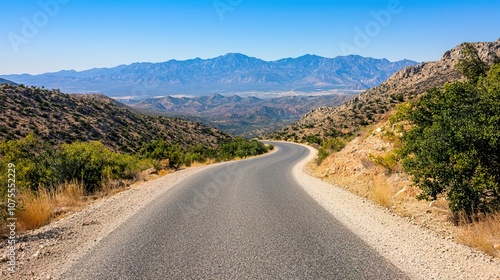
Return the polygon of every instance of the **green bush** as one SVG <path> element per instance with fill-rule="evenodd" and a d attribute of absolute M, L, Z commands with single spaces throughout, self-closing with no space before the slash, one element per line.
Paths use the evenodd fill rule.
<path fill-rule="evenodd" d="M 221 145 L 219 154 L 217 160 L 229 160 L 238 157 L 243 158 L 251 156 L 254 156 L 266 153 L 268 150 L 266 146 L 262 143 L 254 140 L 249 141 L 242 138 L 237 138 L 237 139 L 228 143 Z"/>
<path fill-rule="evenodd" d="M 399 160 L 399 156 L 397 152 L 398 151 L 392 150 L 384 155 L 378 156 L 373 156 L 371 153 L 369 156 L 370 161 L 377 165 L 382 167 L 384 168 L 390 173 L 396 170 Z"/>
<path fill-rule="evenodd" d="M 404 133 L 401 154 L 404 169 L 413 176 L 414 183 L 423 191 L 419 198 L 434 199 L 440 194 L 447 194 L 451 210 L 455 213 L 464 212 L 470 215 L 480 212 L 486 213 L 500 210 L 500 167 L 499 163 L 500 127 L 500 65 L 494 65 L 484 77 L 483 66 L 478 66 L 476 62 L 465 62 L 460 65 L 471 65 L 472 69 L 462 69 L 470 82 L 457 82 L 445 85 L 443 89 L 432 89 L 418 101 L 411 105 L 406 117 L 412 126 L 408 132 Z"/>
<path fill-rule="evenodd" d="M 317 164 L 321 164 L 326 157 L 335 152 L 337 152 L 341 150 L 345 147 L 345 143 L 342 139 L 338 138 L 332 138 L 325 140 L 322 145 L 319 149 L 318 152 L 318 156 L 317 161 L 316 159 Z"/>
<path fill-rule="evenodd" d="M 63 144 L 59 148 L 37 138 L 34 134 L 30 133 L 22 140 L 11 140 L 0 142 L 0 168 L 4 171 L 9 163 L 14 163 L 16 167 L 16 186 L 21 189 L 28 189 L 36 193 L 41 186 L 48 188 L 54 188 L 63 183 L 76 180 L 85 185 L 86 193 L 92 193 L 100 188 L 103 181 L 117 179 L 132 179 L 142 170 L 152 165 L 152 162 L 140 161 L 137 156 L 115 153 L 100 142 L 78 142 L 70 144 Z M 5 171 L 0 176 L 2 182 L 6 182 Z M 4 186 L 0 192 L 4 192 Z"/>
<path fill-rule="evenodd" d="M 56 151 L 53 146 L 37 138 L 34 133 L 29 133 L 23 140 L 7 140 L 0 142 L 0 166 L 1 170 L 7 170 L 6 167 L 10 162 L 16 165 L 16 186 L 19 188 L 25 188 L 37 192 L 39 185 L 52 186 L 58 182 L 59 173 L 57 168 L 60 164 Z M 0 172 L 0 182 L 6 182 L 6 172 Z"/>

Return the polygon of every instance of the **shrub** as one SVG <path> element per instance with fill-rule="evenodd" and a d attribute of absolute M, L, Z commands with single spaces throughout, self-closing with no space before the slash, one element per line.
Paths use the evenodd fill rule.
<path fill-rule="evenodd" d="M 382 167 L 386 169 L 389 173 L 395 171 L 398 165 L 399 159 L 398 153 L 394 150 L 390 152 L 389 152 L 384 155 L 377 156 L 373 156 L 371 153 L 369 156 L 370 161 L 377 165 Z"/>
<path fill-rule="evenodd" d="M 318 152 L 318 156 L 317 161 L 316 159 L 317 164 L 321 164 L 326 157 L 327 157 L 334 152 L 336 152 L 342 150 L 345 146 L 345 142 L 339 138 L 332 138 L 325 140 L 322 145 L 319 149 Z"/>
<path fill-rule="evenodd" d="M 95 141 L 90 142 L 76 142 L 72 144 L 63 144 L 60 149 L 59 156 L 64 164 L 60 167 L 61 173 L 61 181 L 69 181 L 76 180 L 84 185 L 86 193 L 92 193 L 100 189 L 102 182 L 106 180 L 119 179 L 132 179 L 139 171 L 138 164 L 139 160 L 135 156 L 116 153 L 107 148 L 101 142 Z"/>
<path fill-rule="evenodd" d="M 8 163 L 14 163 L 16 166 L 16 184 L 18 188 L 27 188 L 36 192 L 40 185 L 51 186 L 57 183 L 58 179 L 58 172 L 57 168 L 60 164 L 56 155 L 56 151 L 53 146 L 37 138 L 34 133 L 29 133 L 23 140 L 11 140 L 0 142 L 0 169 L 5 170 Z M 0 174 L 0 180 L 6 183 L 5 174 Z"/>
<path fill-rule="evenodd" d="M 486 213 L 500 210 L 500 168 L 499 164 L 500 126 L 500 87 L 498 86 L 500 78 L 500 65 L 494 65 L 485 77 L 470 78 L 470 82 L 457 82 L 447 85 L 442 89 L 433 89 L 412 105 L 407 117 L 413 127 L 404 134 L 401 153 L 405 170 L 414 177 L 414 182 L 422 191 L 420 198 L 431 199 L 436 199 L 437 195 L 443 193 L 447 194 L 451 209 L 455 214 L 464 211 L 468 215 L 480 212 Z M 471 69 L 475 73 L 482 72 Z"/>

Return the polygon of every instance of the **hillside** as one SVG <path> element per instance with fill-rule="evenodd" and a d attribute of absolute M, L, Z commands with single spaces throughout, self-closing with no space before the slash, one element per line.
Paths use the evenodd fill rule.
<path fill-rule="evenodd" d="M 214 95 L 189 98 L 185 97 L 168 97 L 148 99 L 127 103 L 131 107 L 150 113 L 187 116 L 198 119 L 233 135 L 237 135 L 254 137 L 266 131 L 270 131 L 278 129 L 290 123 L 299 119 L 305 113 L 314 108 L 321 106 L 336 106 L 354 97 L 356 95 L 346 95 L 342 94 L 314 96 L 286 96 L 273 98 L 241 97 L 236 95 L 230 96 L 224 96 L 217 94 L 212 94 Z"/>
<path fill-rule="evenodd" d="M 418 64 L 414 61 L 406 60 L 391 62 L 385 59 L 377 59 L 351 55 L 342 57 L 328 58 L 311 55 L 307 55 L 296 58 L 288 58 L 275 61 L 266 61 L 236 53 L 232 53 L 210 59 L 202 59 L 198 58 L 182 61 L 172 60 L 159 63 L 136 63 L 109 68 L 101 68 L 78 72 L 73 70 L 37 75 L 2 75 L 1 77 L 27 85 L 44 86 L 48 88 L 57 88 L 67 93 L 99 93 L 114 97 L 122 97 L 143 98 L 178 94 L 207 95 L 212 93 L 289 91 L 306 92 L 314 92 L 321 90 L 344 89 L 366 89 L 380 84 L 396 71 L 408 66 Z"/>
<path fill-rule="evenodd" d="M 388 112 L 379 123 L 364 128 L 349 142 L 309 166 L 311 173 L 320 178 L 373 201 L 423 226 L 466 245 L 477 248 L 493 256 L 500 256 L 500 216 L 498 212 L 498 156 L 500 85 L 499 42 L 462 45 L 445 54 L 444 58 L 461 59 L 463 78 L 422 94 L 420 98 L 408 102 L 394 113 Z M 440 70 L 434 76 L 444 75 L 443 80 L 451 72 Z M 424 85 L 416 77 L 412 86 Z M 470 45 L 478 51 L 477 56 Z M 462 160 L 469 155 L 470 160 Z"/>
<path fill-rule="evenodd" d="M 17 86 L 2 84 L 0 88 L 0 98 L 3 109 L 0 118 L 0 140 L 9 139 L 21 139 L 32 131 L 43 139 L 55 144 L 66 143 L 77 141 L 99 140 L 112 149 L 127 152 L 136 152 L 143 144 L 158 139 L 163 139 L 168 142 L 174 142 L 184 146 L 192 144 L 201 144 L 207 147 L 214 147 L 225 140 L 231 139 L 231 137 L 215 129 L 201 124 L 179 119 L 145 116 L 134 113 L 124 105 L 101 95 L 68 95 L 56 90 L 49 90 L 32 87 Z"/>
<path fill-rule="evenodd" d="M 355 132 L 362 126 L 379 122 L 386 112 L 390 111 L 398 104 L 415 98 L 423 93 L 429 88 L 442 86 L 447 82 L 458 80 L 461 76 L 454 66 L 462 56 L 464 43 L 446 52 L 439 61 L 422 63 L 418 65 L 408 67 L 397 72 L 386 81 L 377 87 L 367 90 L 354 99 L 336 108 L 328 107 L 320 107 L 309 112 L 298 121 L 270 135 L 269 137 L 279 139 L 287 139 L 299 141 L 310 135 L 316 135 L 320 137 L 336 136 L 340 134 L 347 134 Z M 474 43 L 473 46 L 478 49 L 481 59 L 490 64 L 500 57 L 500 40 L 495 42 Z"/>

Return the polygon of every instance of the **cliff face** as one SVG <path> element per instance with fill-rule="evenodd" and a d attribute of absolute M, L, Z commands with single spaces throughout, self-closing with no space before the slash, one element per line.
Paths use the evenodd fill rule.
<path fill-rule="evenodd" d="M 443 86 L 445 83 L 459 80 L 462 76 L 455 68 L 456 63 L 463 57 L 464 43 L 444 53 L 440 60 L 433 62 L 425 62 L 415 66 L 409 66 L 397 72 L 381 85 L 364 92 L 354 99 L 336 108 L 326 107 L 318 108 L 309 112 L 297 122 L 277 132 L 273 133 L 272 137 L 284 139 L 299 140 L 303 137 L 309 135 L 329 136 L 334 134 L 338 131 L 345 133 L 354 132 L 364 125 L 376 123 L 380 121 L 385 113 L 391 110 L 399 103 L 416 98 L 430 88 Z M 471 44 L 476 48 L 481 59 L 489 64 L 494 63 L 500 56 L 500 40 L 493 42 L 484 42 Z"/>

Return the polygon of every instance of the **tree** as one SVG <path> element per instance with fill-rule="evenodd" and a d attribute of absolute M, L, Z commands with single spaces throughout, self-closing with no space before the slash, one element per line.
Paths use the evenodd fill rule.
<path fill-rule="evenodd" d="M 476 83 L 479 78 L 485 76 L 488 70 L 488 66 L 481 59 L 476 48 L 472 44 L 468 43 L 464 43 L 463 54 L 464 58 L 460 59 L 458 63 L 454 67 L 459 70 L 463 76 L 473 83 Z"/>
<path fill-rule="evenodd" d="M 449 201 L 451 210 L 455 213 L 463 211 L 469 215 L 480 212 L 486 213 L 500 210 L 500 172 L 499 168 L 500 122 L 500 65 L 495 65 L 483 77 L 477 63 L 468 64 L 472 69 L 464 69 L 464 72 L 472 75 L 469 82 L 457 82 L 445 85 L 443 89 L 432 89 L 418 101 L 411 105 L 406 117 L 412 126 L 410 130 L 404 133 L 402 146 L 400 151 L 404 170 L 413 176 L 413 181 L 422 191 L 420 198 L 427 199 L 436 199 L 439 194 L 446 194 Z"/>

